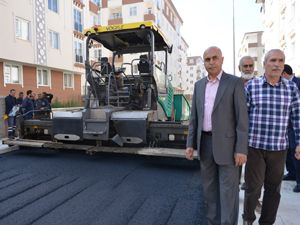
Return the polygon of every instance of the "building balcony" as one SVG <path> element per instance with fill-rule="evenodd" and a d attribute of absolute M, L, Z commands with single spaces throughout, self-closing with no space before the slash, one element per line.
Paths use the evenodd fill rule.
<path fill-rule="evenodd" d="M 73 0 L 73 4 L 81 9 L 83 9 L 85 5 L 83 3 L 81 0 Z"/>
<path fill-rule="evenodd" d="M 122 0 L 122 5 L 131 4 L 136 3 L 143 2 L 143 0 Z"/>
<path fill-rule="evenodd" d="M 74 30 L 73 33 L 74 37 L 80 39 L 80 40 L 84 40 L 85 37 L 84 34 L 78 31 Z"/>
<path fill-rule="evenodd" d="M 113 19 L 109 19 L 108 21 L 108 25 L 121 24 L 123 23 L 123 19 L 121 18 L 117 18 Z"/>
<path fill-rule="evenodd" d="M 258 47 L 258 43 L 248 43 L 248 48 L 253 48 Z"/>
<path fill-rule="evenodd" d="M 144 21 L 149 21 L 150 20 L 155 22 L 155 15 L 153 14 L 144 14 Z"/>
<path fill-rule="evenodd" d="M 90 1 L 89 2 L 89 10 L 95 14 L 99 14 L 98 13 L 100 9 L 94 2 Z"/>

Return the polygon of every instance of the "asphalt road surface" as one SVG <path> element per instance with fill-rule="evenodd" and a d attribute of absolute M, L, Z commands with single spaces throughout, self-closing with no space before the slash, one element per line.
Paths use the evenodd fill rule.
<path fill-rule="evenodd" d="M 181 159 L 177 159 L 115 154 L 99 154 L 91 156 L 87 155 L 82 152 L 57 152 L 59 153 L 28 151 L 18 151 L 0 156 L 0 225 L 25 225 L 29 224 L 42 225 L 179 225 L 203 225 L 203 207 L 202 194 L 200 186 L 199 171 L 197 163 Z"/>

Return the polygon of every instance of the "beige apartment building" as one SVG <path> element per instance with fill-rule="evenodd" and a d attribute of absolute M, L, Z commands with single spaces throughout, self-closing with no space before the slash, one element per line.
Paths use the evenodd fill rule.
<path fill-rule="evenodd" d="M 263 62 L 264 46 L 262 43 L 262 39 L 263 31 L 257 31 L 253 32 L 249 32 L 245 33 L 241 43 L 241 46 L 239 50 L 238 57 L 238 63 L 240 62 L 239 61 L 242 57 L 247 55 L 251 56 L 254 60 L 255 64 L 254 73 L 255 75 L 259 75 L 263 74 L 264 69 L 263 68 Z"/>
<path fill-rule="evenodd" d="M 173 47 L 173 51 L 168 60 L 168 78 L 178 90 L 184 90 L 187 74 L 187 55 L 188 45 L 181 35 L 180 31 L 183 21 L 171 0 L 21 0 L 0 0 L 0 16 L 5 19 L 0 20 L 0 24 L 3 31 L 0 37 L 0 95 L 5 96 L 13 87 L 17 92 L 32 89 L 36 94 L 44 91 L 52 93 L 60 102 L 73 101 L 81 101 L 81 96 L 84 92 L 85 78 L 84 64 L 86 47 L 84 40 L 83 29 L 98 25 L 106 25 L 151 20 L 155 22 L 161 29 Z M 90 50 L 91 60 L 97 61 L 103 56 L 109 56 L 109 52 L 99 44 L 95 44 Z M 119 58 L 119 63 L 130 61 L 139 56 L 133 55 Z M 163 61 L 165 53 L 156 53 L 157 64 Z"/>
<path fill-rule="evenodd" d="M 196 81 L 201 79 L 207 75 L 207 73 L 204 67 L 204 63 L 202 57 L 200 56 L 190 56 L 192 57 L 187 57 L 187 70 L 186 72 L 187 76 L 185 77 L 185 81 L 183 87 L 184 90 L 187 95 L 192 95 L 194 90 L 194 85 Z"/>
<path fill-rule="evenodd" d="M 263 33 L 262 41 L 265 46 L 265 52 L 266 52 L 273 48 L 277 48 L 281 49 L 285 52 L 286 58 L 286 62 L 292 66 L 296 76 L 300 76 L 300 0 L 256 0 L 255 2 L 261 5 L 261 13 L 263 18 L 264 28 L 264 35 Z"/>
<path fill-rule="evenodd" d="M 182 68 L 184 62 L 183 49 L 186 49 L 187 43 L 182 44 L 182 37 L 180 33 L 180 29 L 183 23 L 181 18 L 171 0 L 102 0 L 101 15 L 101 25 L 106 25 L 127 23 L 151 20 L 161 29 L 167 38 L 167 39 L 173 46 L 173 50 L 172 54 L 168 56 L 168 79 L 172 81 L 173 86 L 180 88 L 180 84 L 182 83 L 181 77 L 184 76 Z M 128 62 L 139 57 L 135 54 L 127 55 L 120 59 L 119 63 Z M 158 64 L 164 60 L 164 53 L 157 52 L 155 57 Z M 101 54 L 105 55 L 109 54 L 104 48 Z M 134 72 L 137 72 L 137 66 L 134 64 Z"/>
<path fill-rule="evenodd" d="M 0 95 L 4 96 L 8 94 L 9 90 L 13 88 L 17 90 L 17 92 L 31 90 L 36 93 L 40 93 L 44 91 L 53 93 L 55 98 L 61 102 L 74 101 L 81 101 L 81 88 L 82 84 L 81 79 L 84 73 L 84 37 L 81 32 L 85 26 L 90 26 L 99 22 L 99 1 L 79 0 L 68 1 L 58 0 L 0 0 L 0 13 L 1 17 L 0 24 L 2 30 L 0 38 Z"/>

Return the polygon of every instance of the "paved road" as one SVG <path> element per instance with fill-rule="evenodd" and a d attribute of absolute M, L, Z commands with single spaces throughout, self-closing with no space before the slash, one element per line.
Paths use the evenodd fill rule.
<path fill-rule="evenodd" d="M 192 163 L 185 160 L 127 155 L 99 154 L 92 156 L 86 155 L 82 152 L 36 153 L 25 151 L 11 153 L 0 156 L 0 225 L 25 225 L 29 224 L 42 225 L 149 225 L 186 225 L 203 224 L 203 204 L 200 188 L 199 171 L 196 163 Z"/>

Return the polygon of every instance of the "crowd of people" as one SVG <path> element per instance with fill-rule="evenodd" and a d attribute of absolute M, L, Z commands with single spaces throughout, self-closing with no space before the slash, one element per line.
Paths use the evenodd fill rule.
<path fill-rule="evenodd" d="M 15 137 L 16 123 L 16 116 L 21 115 L 25 120 L 32 119 L 38 119 L 49 118 L 51 109 L 51 103 L 53 96 L 52 94 L 44 92 L 37 95 L 31 90 L 27 90 L 25 98 L 24 96 L 24 92 L 20 91 L 17 98 L 15 89 L 11 89 L 8 96 L 5 97 L 5 113 L 4 118 L 7 119 L 8 137 L 11 139 Z"/>
<path fill-rule="evenodd" d="M 205 200 L 207 225 L 238 225 L 240 168 L 245 163 L 245 184 L 242 185 L 245 192 L 243 215 L 243 225 L 251 225 L 256 219 L 255 211 L 259 204 L 259 200 L 262 196 L 259 224 L 264 225 L 275 224 L 276 216 L 280 201 L 280 190 L 282 180 L 299 178 L 300 146 L 300 100 L 299 83 L 293 75 L 291 67 L 285 63 L 285 53 L 278 49 L 273 49 L 266 53 L 264 60 L 264 73 L 254 77 L 254 60 L 249 56 L 243 57 L 240 62 L 239 68 L 241 72 L 241 78 L 225 73 L 222 68 L 224 58 L 221 50 L 214 46 L 209 48 L 203 53 L 204 65 L 209 75 L 196 82 L 195 85 L 187 141 L 186 158 L 192 161 L 194 149 L 198 152 L 200 164 L 200 174 L 202 182 L 203 194 Z M 292 166 L 294 171 L 284 176 L 284 171 L 287 155 L 289 160 L 288 165 Z M 300 192 L 300 184 L 296 184 L 293 192 Z"/>

